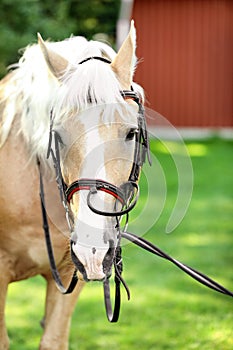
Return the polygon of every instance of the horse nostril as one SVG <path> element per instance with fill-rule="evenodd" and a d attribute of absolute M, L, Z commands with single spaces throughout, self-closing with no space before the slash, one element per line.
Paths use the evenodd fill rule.
<path fill-rule="evenodd" d="M 96 248 L 94 247 L 93 246 L 92 250 L 93 256 L 96 252 Z"/>
<path fill-rule="evenodd" d="M 106 275 L 107 275 L 111 274 L 111 270 L 115 253 L 115 249 L 114 242 L 113 240 L 109 240 L 109 248 L 105 256 L 102 264 L 103 266 L 103 270 Z"/>
<path fill-rule="evenodd" d="M 71 234 L 71 243 L 72 241 L 75 245 L 77 243 L 77 239 L 78 239 L 77 235 L 78 234 L 73 231 Z"/>

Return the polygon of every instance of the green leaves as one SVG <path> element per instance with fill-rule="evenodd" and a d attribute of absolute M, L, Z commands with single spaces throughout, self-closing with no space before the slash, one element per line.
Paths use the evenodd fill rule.
<path fill-rule="evenodd" d="M 79 0 L 1 0 L 0 5 L 0 77 L 3 77 L 7 72 L 7 66 L 18 61 L 19 57 L 19 49 L 26 47 L 29 43 L 36 43 L 37 39 L 36 33 L 40 32 L 44 39 L 50 39 L 53 41 L 63 40 L 71 35 L 79 35 L 84 36 L 91 40 L 95 34 L 102 33 L 107 34 L 107 41 L 114 45 L 115 39 L 115 28 L 119 10 L 120 0 L 89 0 L 87 1 Z"/>

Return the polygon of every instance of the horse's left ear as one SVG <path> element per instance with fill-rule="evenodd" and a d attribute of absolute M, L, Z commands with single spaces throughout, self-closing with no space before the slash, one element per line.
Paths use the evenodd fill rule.
<path fill-rule="evenodd" d="M 68 66 L 69 62 L 63 57 L 54 51 L 49 48 L 48 47 L 44 41 L 39 33 L 38 34 L 38 42 L 40 46 L 42 52 L 49 69 L 54 76 L 59 79 L 63 76 Z"/>
<path fill-rule="evenodd" d="M 134 26 L 134 22 L 132 19 L 131 24 L 130 31 L 127 37 L 123 43 L 119 51 L 111 64 L 111 66 L 113 70 L 116 74 L 121 84 L 123 89 L 130 89 L 132 83 L 135 66 L 136 61 L 136 57 L 135 53 L 136 49 L 136 31 Z"/>

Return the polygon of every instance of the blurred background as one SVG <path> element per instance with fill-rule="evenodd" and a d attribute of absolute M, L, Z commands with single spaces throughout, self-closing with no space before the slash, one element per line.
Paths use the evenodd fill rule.
<path fill-rule="evenodd" d="M 0 0 L 0 77 L 7 73 L 7 66 L 18 61 L 21 48 L 37 41 L 37 32 L 41 33 L 44 39 L 57 41 L 77 34 L 96 40 L 103 40 L 118 49 L 128 32 L 130 20 L 134 18 L 137 31 L 137 54 L 139 61 L 134 80 L 145 88 L 147 118 L 151 139 L 151 150 L 153 154 L 153 168 L 146 166 L 141 178 L 141 194 L 139 202 L 130 219 L 132 232 L 140 233 L 174 257 L 212 277 L 232 290 L 233 242 L 233 103 L 232 65 L 233 59 L 233 0 L 21 0 Z M 80 298 L 73 316 L 70 346 L 71 350 L 111 349 L 116 350 L 140 349 L 145 350 L 213 350 L 233 350 L 233 311 L 232 300 L 198 285 L 169 264 L 129 244 L 123 248 L 124 276 L 131 290 L 132 299 L 129 303 L 123 294 L 123 305 L 119 323 L 115 325 L 108 324 L 104 312 L 102 284 L 87 284 Z M 38 322 L 43 316 L 45 291 L 45 282 L 39 277 L 13 284 L 9 288 L 9 297 L 7 303 L 7 320 L 12 350 L 33 350 L 37 348 L 42 331 Z M 167 233 L 167 226 L 174 208 L 182 207 L 184 216 L 178 225 L 174 225 L 171 235 Z M 182 199 L 177 207 L 177 197 L 183 185 Z"/>
<path fill-rule="evenodd" d="M 208 133 L 210 127 L 215 131 L 228 133 L 228 128 L 233 126 L 233 109 L 232 98 L 233 94 L 232 73 L 233 51 L 233 2 L 229 0 L 93 0 L 84 1 L 79 0 L 11 0 L 1 0 L 0 5 L 0 77 L 6 74 L 6 67 L 18 60 L 20 49 L 37 40 L 37 32 L 41 33 L 44 38 L 56 41 L 75 35 L 85 36 L 89 39 L 100 40 L 107 42 L 117 50 L 128 32 L 131 17 L 135 20 L 137 31 L 137 54 L 139 62 L 134 80 L 141 84 L 145 89 L 148 107 L 158 112 L 167 118 L 175 126 L 181 128 L 192 128 L 192 135 L 198 127 L 198 133 Z M 152 119 L 149 123 L 156 126 L 156 121 Z"/>
<path fill-rule="evenodd" d="M 116 40 L 116 23 L 118 18 L 121 0 L 90 0 L 86 1 L 80 0 L 0 0 L 0 76 L 6 75 L 6 67 L 10 64 L 17 62 L 19 57 L 19 50 L 25 47 L 29 44 L 37 42 L 37 32 L 40 32 L 43 37 L 52 41 L 59 41 L 74 35 L 79 35 L 84 36 L 88 39 L 95 39 L 95 35 L 107 41 L 110 45 L 114 45 Z"/>

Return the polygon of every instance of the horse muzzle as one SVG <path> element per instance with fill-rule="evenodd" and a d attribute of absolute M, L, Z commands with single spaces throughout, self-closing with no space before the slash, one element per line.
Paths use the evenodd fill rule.
<path fill-rule="evenodd" d="M 71 242 L 71 255 L 73 262 L 85 281 L 103 281 L 110 277 L 112 272 L 112 267 L 114 259 L 115 253 L 115 249 L 113 241 L 109 241 L 109 247 L 103 248 L 104 247 L 99 248 L 91 247 L 83 245 L 78 242 Z"/>

